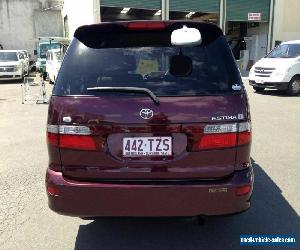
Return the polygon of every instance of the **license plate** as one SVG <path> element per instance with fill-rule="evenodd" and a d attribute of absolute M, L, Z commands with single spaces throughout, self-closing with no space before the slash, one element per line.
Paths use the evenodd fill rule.
<path fill-rule="evenodd" d="M 135 137 L 133 138 L 123 138 L 123 156 L 126 157 L 133 157 L 154 156 L 171 156 L 172 154 L 172 137 Z"/>
<path fill-rule="evenodd" d="M 264 80 L 260 79 L 256 80 L 257 83 L 264 84 Z"/>

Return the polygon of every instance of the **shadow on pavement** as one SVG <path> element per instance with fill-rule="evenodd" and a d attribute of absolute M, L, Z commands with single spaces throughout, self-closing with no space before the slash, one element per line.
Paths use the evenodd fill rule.
<path fill-rule="evenodd" d="M 17 80 L 1 80 L 0 78 L 0 85 L 3 84 L 20 84 L 24 81 L 19 79 Z"/>
<path fill-rule="evenodd" d="M 292 96 L 288 95 L 285 91 L 279 90 L 272 90 L 266 89 L 268 90 L 265 90 L 261 92 L 255 92 L 255 94 L 264 95 L 272 96 L 283 97 L 287 97 L 291 98 L 296 97 L 300 97 L 300 94 L 296 95 L 297 96 Z"/>
<path fill-rule="evenodd" d="M 299 242 L 300 228 L 299 217 L 282 195 L 281 191 L 259 165 L 253 161 L 253 165 L 255 174 L 255 184 L 251 207 L 247 212 L 233 216 L 212 217 L 208 217 L 204 225 L 199 225 L 196 219 L 170 218 L 104 218 L 94 221 L 87 225 L 80 225 L 75 245 L 75 250 L 86 249 L 150 249 L 244 249 L 246 248 L 239 245 L 239 238 L 240 234 L 286 234 L 295 235 Z M 264 249 L 261 246 L 256 249 Z"/>

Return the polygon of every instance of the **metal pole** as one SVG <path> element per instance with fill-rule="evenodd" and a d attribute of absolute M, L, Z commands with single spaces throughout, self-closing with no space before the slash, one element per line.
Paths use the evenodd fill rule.
<path fill-rule="evenodd" d="M 162 20 L 169 20 L 169 0 L 161 0 L 161 4 L 162 16 Z"/>
<path fill-rule="evenodd" d="M 267 52 L 269 52 L 273 47 L 273 43 L 274 27 L 274 20 L 275 4 L 275 0 L 270 0 L 270 5 L 269 20 L 269 24 L 268 37 L 268 41 Z"/>
<path fill-rule="evenodd" d="M 221 5 L 222 11 L 222 17 L 221 22 L 222 22 L 220 26 L 223 31 L 224 35 L 226 32 L 226 19 L 227 15 L 226 17 L 227 13 L 226 14 L 227 10 L 227 0 L 222 0 L 220 1 L 222 6 Z"/>
<path fill-rule="evenodd" d="M 101 0 L 93 0 L 94 2 L 93 1 L 94 15 L 94 23 L 100 23 L 101 21 Z"/>

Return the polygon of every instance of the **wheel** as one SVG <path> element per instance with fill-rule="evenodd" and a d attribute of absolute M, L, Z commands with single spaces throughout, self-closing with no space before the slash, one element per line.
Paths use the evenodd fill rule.
<path fill-rule="evenodd" d="M 300 93 L 300 78 L 293 78 L 289 84 L 287 91 L 287 94 L 293 96 L 294 96 Z"/>
<path fill-rule="evenodd" d="M 263 87 L 253 87 L 253 89 L 257 92 L 263 92 L 265 88 Z"/>

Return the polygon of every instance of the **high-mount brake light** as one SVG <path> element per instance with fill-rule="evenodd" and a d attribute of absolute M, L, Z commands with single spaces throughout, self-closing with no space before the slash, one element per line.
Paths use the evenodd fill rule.
<path fill-rule="evenodd" d="M 234 147 L 247 144 L 251 142 L 251 124 L 248 122 L 244 122 L 242 123 L 226 124 L 216 125 L 218 124 L 212 125 L 206 125 L 204 129 L 204 135 L 200 139 L 198 143 L 198 148 L 201 150 L 214 149 L 227 148 Z"/>
<path fill-rule="evenodd" d="M 164 30 L 166 26 L 163 22 L 131 22 L 133 23 L 129 23 L 127 27 L 129 31 L 130 30 Z"/>
<path fill-rule="evenodd" d="M 91 136 L 91 132 L 89 127 L 83 126 L 75 126 L 55 125 L 48 125 L 47 128 L 47 137 L 49 145 L 53 146 L 67 149 L 90 150 L 95 150 L 97 149 L 95 140 L 93 136 Z"/>

